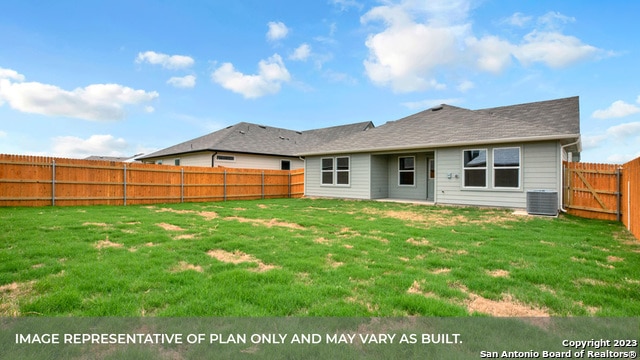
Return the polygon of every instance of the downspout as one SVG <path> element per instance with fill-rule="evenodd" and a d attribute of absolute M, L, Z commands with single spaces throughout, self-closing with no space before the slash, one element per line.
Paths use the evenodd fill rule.
<path fill-rule="evenodd" d="M 562 181 L 562 191 L 563 191 L 562 195 L 564 195 L 564 178 L 565 180 L 563 169 L 564 169 L 562 160 L 562 156 L 564 149 L 570 146 L 572 146 L 580 143 L 580 137 L 578 137 L 577 141 L 565 145 L 561 145 L 560 162 L 559 166 L 560 166 L 561 171 L 560 171 L 562 178 L 561 183 Z M 567 210 L 563 208 L 563 201 L 561 201 L 560 211 L 567 214 Z"/>
<path fill-rule="evenodd" d="M 212 168 L 215 167 L 215 157 L 218 152 L 217 151 L 212 154 L 211 162 L 211 166 Z"/>

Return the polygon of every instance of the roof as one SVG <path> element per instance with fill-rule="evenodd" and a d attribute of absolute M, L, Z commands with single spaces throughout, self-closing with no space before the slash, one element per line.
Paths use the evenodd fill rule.
<path fill-rule="evenodd" d="M 135 161 L 135 157 L 142 155 L 143 154 L 136 154 L 136 155 L 128 157 L 123 157 L 103 156 L 95 155 L 84 158 L 84 160 L 104 161 L 123 162 L 133 162 Z"/>
<path fill-rule="evenodd" d="M 426 148 L 431 148 L 511 142 L 557 140 L 567 143 L 578 141 L 580 134 L 579 103 L 578 96 L 560 99 L 476 110 L 471 110 L 444 104 L 385 124 L 362 133 L 347 136 L 299 154 L 300 156 L 356 152 L 394 151 Z"/>
<path fill-rule="evenodd" d="M 220 130 L 161 150 L 138 158 L 139 159 L 148 159 L 206 151 L 249 153 L 282 156 L 298 156 L 299 153 L 312 150 L 323 144 L 341 137 L 358 133 L 373 127 L 373 122 L 363 122 L 339 126 L 303 131 L 298 131 L 242 122 Z"/>

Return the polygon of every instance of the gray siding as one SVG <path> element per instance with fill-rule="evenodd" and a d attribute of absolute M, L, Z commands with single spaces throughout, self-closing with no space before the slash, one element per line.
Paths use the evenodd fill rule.
<path fill-rule="evenodd" d="M 340 154 L 339 157 L 348 156 L 350 159 L 350 183 L 348 186 L 344 185 L 321 185 L 321 159 L 324 157 L 334 157 L 336 156 L 307 157 L 305 163 L 305 196 L 333 197 L 346 198 L 369 199 L 371 194 L 370 187 L 370 173 L 371 155 L 367 154 Z"/>
<path fill-rule="evenodd" d="M 439 203 L 516 208 L 526 208 L 526 191 L 539 189 L 554 190 L 561 194 L 559 167 L 560 155 L 558 142 L 544 142 L 542 143 L 518 144 L 503 144 L 492 146 L 462 147 L 439 149 L 437 159 L 437 199 Z M 519 190 L 493 189 L 493 169 L 491 165 L 491 156 L 494 148 L 501 147 L 512 147 L 517 146 L 521 148 L 521 185 Z M 462 152 L 466 149 L 486 149 L 489 157 L 487 170 L 488 176 L 487 189 L 469 189 L 462 186 L 463 169 L 462 164 Z"/>
<path fill-rule="evenodd" d="M 389 196 L 388 162 L 387 157 L 385 156 L 371 156 L 371 193 L 370 198 L 373 199 L 388 198 Z"/>
<path fill-rule="evenodd" d="M 388 177 L 389 190 L 388 195 L 389 198 L 398 199 L 407 199 L 426 200 L 427 196 L 427 168 L 426 153 L 408 153 L 406 154 L 395 154 L 389 156 Z M 398 162 L 399 157 L 408 157 L 412 155 L 415 159 L 415 183 L 413 186 L 399 185 L 399 166 Z"/>

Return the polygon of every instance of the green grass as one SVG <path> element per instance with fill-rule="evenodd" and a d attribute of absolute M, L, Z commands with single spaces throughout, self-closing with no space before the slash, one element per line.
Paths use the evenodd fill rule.
<path fill-rule="evenodd" d="M 637 316 L 640 312 L 640 244 L 620 224 L 565 216 L 556 219 L 514 216 L 507 210 L 428 206 L 360 201 L 280 199 L 276 200 L 118 207 L 0 208 L 0 316 L 430 316 L 509 315 L 596 316 Z M 169 231 L 159 225 L 180 227 Z"/>

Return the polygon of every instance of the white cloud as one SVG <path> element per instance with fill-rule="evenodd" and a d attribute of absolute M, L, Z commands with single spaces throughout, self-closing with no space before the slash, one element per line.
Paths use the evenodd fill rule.
<path fill-rule="evenodd" d="M 292 60 L 305 61 L 308 59 L 311 54 L 311 48 L 308 44 L 304 43 L 294 50 L 294 52 L 288 58 Z"/>
<path fill-rule="evenodd" d="M 531 16 L 526 16 L 519 12 L 514 13 L 514 14 L 507 18 L 502 20 L 501 22 L 507 24 L 514 26 L 521 27 L 523 27 L 531 21 L 533 17 Z"/>
<path fill-rule="evenodd" d="M 52 139 L 53 144 L 52 148 L 55 156 L 78 158 L 94 155 L 111 156 L 122 156 L 131 155 L 126 153 L 128 146 L 127 142 L 122 138 L 116 138 L 111 135 L 91 135 L 88 139 L 84 139 L 73 136 L 64 136 L 56 137 Z"/>
<path fill-rule="evenodd" d="M 0 79 L 7 79 L 16 81 L 21 82 L 25 80 L 25 79 L 24 75 L 20 74 L 17 72 L 11 69 L 7 69 L 0 67 Z"/>
<path fill-rule="evenodd" d="M 391 87 L 394 91 L 405 92 L 445 88 L 443 84 L 438 83 L 433 74 L 437 67 L 446 65 L 456 61 L 459 56 L 458 40 L 468 29 L 467 25 L 455 26 L 441 26 L 414 22 L 412 13 L 402 5 L 380 6 L 372 9 L 360 19 L 364 23 L 379 20 L 386 24 L 386 29 L 376 34 L 369 35 L 365 43 L 369 50 L 369 56 L 364 62 L 366 73 L 373 82 L 379 85 Z"/>
<path fill-rule="evenodd" d="M 360 10 L 363 8 L 363 4 L 357 1 L 353 0 L 330 0 L 329 2 L 336 6 L 340 8 L 341 11 L 346 11 L 350 9 L 348 8 L 355 8 Z"/>
<path fill-rule="evenodd" d="M 619 139 L 624 139 L 636 136 L 640 136 L 640 122 L 633 122 L 629 123 L 626 123 L 610 127 L 607 131 L 607 134 Z"/>
<path fill-rule="evenodd" d="M 476 66 L 481 70 L 496 74 L 500 73 L 509 66 L 511 65 L 511 55 L 515 48 L 515 46 L 505 40 L 503 40 L 496 36 L 486 36 L 480 39 L 473 37 L 466 38 L 466 44 L 469 48 L 471 52 L 476 54 Z"/>
<path fill-rule="evenodd" d="M 117 84 L 94 84 L 69 91 L 56 86 L 37 82 L 12 82 L 7 79 L 0 79 L 0 105 L 7 102 L 11 108 L 22 112 L 39 114 L 49 116 L 59 116 L 70 117 L 88 120 L 119 120 L 125 117 L 124 106 L 133 105 L 150 101 L 160 96 L 156 91 L 148 92 L 141 90 L 137 90 Z"/>
<path fill-rule="evenodd" d="M 289 30 L 286 25 L 282 22 L 270 22 L 266 25 L 268 25 L 268 31 L 266 35 L 268 40 L 273 41 L 279 40 L 284 38 L 288 35 Z"/>
<path fill-rule="evenodd" d="M 540 62 L 550 67 L 555 68 L 565 67 L 585 59 L 592 58 L 602 52 L 595 47 L 583 43 L 578 38 L 561 34 L 556 32 L 540 32 L 535 30 L 524 37 L 524 42 L 517 47 L 513 53 L 516 58 L 526 66 L 536 62 Z"/>
<path fill-rule="evenodd" d="M 462 81 L 457 87 L 457 90 L 464 93 L 465 92 L 474 88 L 475 86 L 476 85 L 472 82 L 468 80 L 464 80 L 466 81 Z"/>
<path fill-rule="evenodd" d="M 188 76 L 180 77 L 172 77 L 166 82 L 169 84 L 175 87 L 182 88 L 192 88 L 195 86 L 196 82 L 196 77 L 192 75 L 186 75 Z"/>
<path fill-rule="evenodd" d="M 157 53 L 153 51 L 147 51 L 143 53 L 141 52 L 137 54 L 136 63 L 142 63 L 146 62 L 150 64 L 156 65 L 160 65 L 165 68 L 170 69 L 177 69 L 186 68 L 192 66 L 195 62 L 193 58 L 188 56 L 180 55 L 170 55 L 161 53 Z"/>
<path fill-rule="evenodd" d="M 0 138 L 5 138 L 9 135 L 4 131 L 1 131 L 0 129 Z"/>
<path fill-rule="evenodd" d="M 266 60 L 261 60 L 258 65 L 258 74 L 254 75 L 246 75 L 235 70 L 234 66 L 230 63 L 224 63 L 211 74 L 212 80 L 228 90 L 241 94 L 246 98 L 257 98 L 265 95 L 278 93 L 283 82 L 289 82 L 291 79 L 290 75 L 284 64 L 280 55 L 275 54 Z"/>
<path fill-rule="evenodd" d="M 640 112 L 640 107 L 632 104 L 629 104 L 621 100 L 619 100 L 612 103 L 607 109 L 594 111 L 592 117 L 599 119 L 604 119 L 625 117 L 636 113 Z"/>
<path fill-rule="evenodd" d="M 365 43 L 369 51 L 368 57 L 363 62 L 367 76 L 376 84 L 389 87 L 398 92 L 407 92 L 447 88 L 435 78 L 441 71 L 456 67 L 465 68 L 471 63 L 479 70 L 495 74 L 499 74 L 512 65 L 514 57 L 524 66 L 540 63 L 551 68 L 562 68 L 581 61 L 611 54 L 583 42 L 576 37 L 563 34 L 558 26 L 576 20 L 555 12 L 544 14 L 535 24 L 538 28 L 531 31 L 519 41 L 513 42 L 493 34 L 487 34 L 477 38 L 472 31 L 472 21 L 469 17 L 473 2 L 469 0 L 445 1 L 390 0 L 370 10 L 361 17 L 361 23 L 381 22 L 383 26 L 381 30 L 369 35 Z M 517 12 L 504 22 L 523 27 L 533 19 Z"/>

